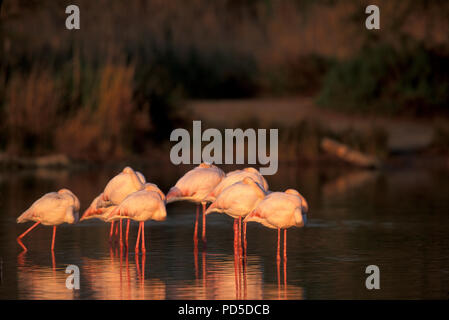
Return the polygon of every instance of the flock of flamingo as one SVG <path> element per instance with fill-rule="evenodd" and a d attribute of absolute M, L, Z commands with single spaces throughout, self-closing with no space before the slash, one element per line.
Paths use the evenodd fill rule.
<path fill-rule="evenodd" d="M 295 189 L 288 189 L 284 192 L 270 192 L 266 179 L 254 168 L 232 171 L 226 174 L 219 168 L 209 163 L 202 163 L 182 176 L 166 195 L 155 184 L 146 182 L 145 177 L 139 172 L 127 167 L 108 182 L 102 193 L 95 198 L 79 220 L 80 203 L 76 195 L 68 189 L 64 189 L 46 194 L 37 200 L 17 218 L 17 223 L 32 221 L 36 222 L 16 239 L 25 252 L 27 249 L 21 240 L 39 224 L 53 226 L 53 232 L 51 248 L 53 253 L 55 243 L 56 227 L 64 222 L 70 224 L 89 219 L 96 218 L 111 223 L 109 238 L 114 237 L 114 223 L 117 222 L 115 234 L 120 230 L 119 247 L 128 246 L 130 219 L 139 222 L 139 227 L 135 249 L 138 253 L 140 243 L 142 252 L 146 252 L 144 222 L 148 220 L 162 221 L 167 218 L 166 204 L 177 201 L 186 200 L 197 204 L 194 231 L 194 241 L 198 241 L 198 229 L 200 205 L 202 205 L 202 240 L 206 244 L 206 216 L 212 212 L 225 213 L 234 219 L 234 247 L 243 248 L 246 254 L 247 247 L 246 238 L 246 223 L 253 221 L 258 222 L 267 227 L 278 230 L 277 259 L 280 260 L 281 229 L 284 230 L 284 257 L 286 261 L 287 227 L 303 227 L 307 220 L 308 204 L 304 197 Z M 125 240 L 122 235 L 122 220 L 127 219 Z M 242 220 L 243 222 L 243 247 L 242 244 Z"/>

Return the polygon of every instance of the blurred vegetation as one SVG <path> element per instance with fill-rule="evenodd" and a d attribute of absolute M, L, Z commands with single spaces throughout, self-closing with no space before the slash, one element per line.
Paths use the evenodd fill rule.
<path fill-rule="evenodd" d="M 318 101 L 319 104 L 340 110 L 376 113 L 409 115 L 418 116 L 432 116 L 438 114 L 449 114 L 449 54 L 443 54 L 427 49 L 422 46 L 416 46 L 398 49 L 387 45 L 380 45 L 375 47 L 364 49 L 357 55 L 348 60 L 335 63 L 326 76 Z"/>
<path fill-rule="evenodd" d="M 421 115 L 448 111 L 448 38 L 449 4 L 441 1 L 375 1 L 382 9 L 381 31 L 367 31 L 364 27 L 366 1 L 254 0 L 132 1 L 77 1 L 81 11 L 81 31 L 65 30 L 65 7 L 71 3 L 65 0 L 49 0 L 35 1 L 3 0 L 0 23 L 0 153 L 30 156 L 61 152 L 75 158 L 96 159 L 123 158 L 131 154 L 147 154 L 166 143 L 172 129 L 191 121 L 192 116 L 184 106 L 187 99 L 247 98 L 258 96 L 319 95 L 319 103 L 339 110 Z M 309 144 L 302 147 L 312 154 L 316 152 L 315 138 L 322 135 L 323 130 L 310 124 L 300 124 L 287 135 Z M 382 134 L 374 133 L 358 142 L 355 133 L 348 133 L 347 141 L 362 148 L 377 150 L 382 143 Z"/>

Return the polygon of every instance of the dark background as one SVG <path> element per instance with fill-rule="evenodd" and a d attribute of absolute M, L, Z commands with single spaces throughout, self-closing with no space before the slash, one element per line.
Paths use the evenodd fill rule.
<path fill-rule="evenodd" d="M 324 136 L 331 136 L 359 150 L 386 158 L 394 151 L 389 141 L 404 119 L 426 126 L 419 152 L 435 157 L 448 153 L 449 50 L 449 4 L 445 1 L 274 1 L 270 0 L 172 1 L 16 1 L 2 2 L 0 26 L 0 151 L 3 166 L 11 165 L 11 158 L 63 154 L 71 159 L 104 162 L 151 155 L 167 160 L 170 131 L 177 127 L 191 128 L 191 119 L 203 120 L 205 126 L 226 127 L 237 117 L 224 113 L 233 107 L 243 114 L 232 126 L 260 128 L 271 127 L 281 128 L 280 139 L 287 145 L 301 146 L 289 156 L 281 144 L 281 159 L 320 158 L 319 140 Z M 372 126 L 369 120 L 361 129 L 348 124 L 337 130 L 329 125 L 358 114 L 365 121 L 371 117 L 393 120 L 393 124 Z M 70 4 L 78 5 L 81 12 L 81 30 L 65 29 L 65 7 Z M 365 9 L 370 3 L 380 6 L 381 30 L 367 30 Z M 270 122 L 272 114 L 257 107 L 266 103 L 273 114 L 285 100 L 287 116 Z M 330 112 L 327 119 L 304 117 L 292 123 L 286 121 L 309 109 L 312 114 Z M 414 142 L 416 138 L 407 134 L 417 130 L 401 130 L 401 138 Z M 403 150 L 416 152 L 416 148 L 405 141 Z M 251 101 L 255 101 L 253 108 L 244 108 Z M 218 122 L 209 119 L 222 114 Z M 197 101 L 208 102 L 199 108 Z"/>

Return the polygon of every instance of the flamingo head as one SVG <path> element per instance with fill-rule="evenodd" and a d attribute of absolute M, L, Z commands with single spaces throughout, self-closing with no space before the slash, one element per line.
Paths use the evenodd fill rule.
<path fill-rule="evenodd" d="M 179 198 L 183 197 L 183 193 L 182 192 L 179 188 L 175 186 L 174 188 L 173 186 L 167 194 L 166 197 L 166 202 L 168 203 L 173 202 L 179 199 Z"/>
<path fill-rule="evenodd" d="M 79 220 L 79 212 L 72 206 L 71 206 L 67 208 L 64 221 L 67 223 L 72 224 L 77 223 Z"/>
<path fill-rule="evenodd" d="M 148 191 L 152 191 L 158 193 L 162 200 L 165 201 L 166 198 L 163 192 L 154 184 L 150 183 L 146 183 L 145 186 L 145 190 Z"/>
<path fill-rule="evenodd" d="M 60 189 L 58 192 L 58 194 L 63 194 L 67 193 L 72 195 L 73 194 L 69 189 L 63 188 L 64 189 Z"/>
<path fill-rule="evenodd" d="M 211 168 L 213 165 L 207 162 L 204 162 L 202 163 L 197 167 L 202 168 Z"/>
<path fill-rule="evenodd" d="M 294 189 L 288 189 L 284 192 L 287 194 L 295 195 L 296 196 L 300 197 L 300 193 Z"/>
<path fill-rule="evenodd" d="M 122 172 L 128 174 L 134 173 L 134 170 L 130 167 L 128 166 L 124 168 Z"/>
<path fill-rule="evenodd" d="M 308 211 L 309 207 L 307 202 L 305 198 L 297 191 L 293 189 L 288 189 L 284 192 L 287 194 L 291 194 L 297 196 L 301 199 L 301 208 L 303 213 L 308 213 Z"/>
<path fill-rule="evenodd" d="M 256 169 L 252 167 L 248 167 L 244 169 L 242 169 L 246 172 L 254 173 L 258 173 L 260 172 Z"/>
<path fill-rule="evenodd" d="M 215 189 L 211 191 L 203 200 L 203 201 L 208 202 L 214 202 L 216 199 L 216 193 Z"/>
<path fill-rule="evenodd" d="M 257 194 L 260 199 L 262 199 L 266 196 L 266 192 L 264 188 L 257 182 L 253 179 L 249 177 L 245 177 L 242 181 L 242 183 L 243 183 L 250 186 L 255 190 L 257 191 Z"/>
<path fill-rule="evenodd" d="M 248 177 L 246 177 L 241 181 L 246 184 L 251 184 L 251 185 L 255 183 L 255 182 L 252 178 Z"/>
<path fill-rule="evenodd" d="M 304 213 L 300 207 L 297 207 L 294 212 L 295 225 L 298 227 L 304 227 L 307 223 L 307 217 L 306 213 Z"/>
<path fill-rule="evenodd" d="M 208 208 L 205 212 L 205 215 L 209 215 L 210 213 L 214 212 L 217 207 L 217 205 L 214 201 L 211 205 L 210 204 Z"/>

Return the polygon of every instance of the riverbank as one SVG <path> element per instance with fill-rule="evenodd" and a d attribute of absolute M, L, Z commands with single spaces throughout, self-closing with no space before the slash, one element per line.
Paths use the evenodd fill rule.
<path fill-rule="evenodd" d="M 200 100 L 192 101 L 187 105 L 197 117 L 213 124 L 232 128 L 242 124 L 251 122 L 258 123 L 263 126 L 276 125 L 292 126 L 302 121 L 314 122 L 336 133 L 340 133 L 350 129 L 362 133 L 377 128 L 385 131 L 388 136 L 387 148 L 389 152 L 396 153 L 404 152 L 405 153 L 422 151 L 431 146 L 436 123 L 441 120 L 437 117 L 424 119 L 410 118 L 390 117 L 375 115 L 339 113 L 331 110 L 317 107 L 311 97 L 294 97 L 292 98 L 272 98 L 229 100 Z"/>
<path fill-rule="evenodd" d="M 376 168 L 434 168 L 449 169 L 449 142 L 447 126 L 449 119 L 433 118 L 421 119 L 338 113 L 334 111 L 317 107 L 311 97 L 292 97 L 290 98 L 275 98 L 228 100 L 197 100 L 187 101 L 184 107 L 184 112 L 189 115 L 185 122 L 185 129 L 191 130 L 192 120 L 201 120 L 203 131 L 207 128 L 216 128 L 220 130 L 227 128 L 267 128 L 279 128 L 279 163 L 300 164 L 304 167 L 354 166 L 336 153 L 331 154 L 323 148 L 323 141 L 329 138 L 360 154 L 359 156 L 372 158 L 380 163 Z M 138 154 L 129 152 L 119 158 L 113 157 L 79 158 L 61 153 L 39 157 L 21 157 L 0 153 L 0 168 L 6 170 L 41 168 L 67 168 L 91 166 L 119 166 L 128 164 L 134 164 L 139 167 L 149 165 L 170 165 L 170 150 L 174 143 L 170 143 L 167 135 L 166 142 L 161 145 L 147 144 Z M 203 147 L 208 143 L 203 142 Z"/>

